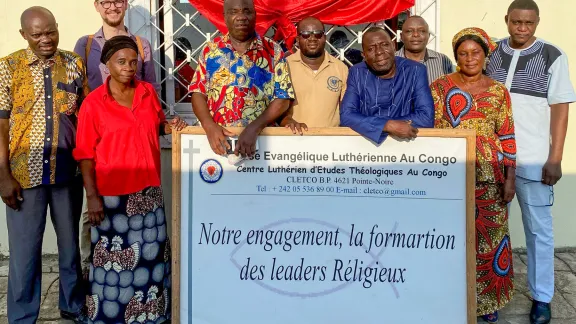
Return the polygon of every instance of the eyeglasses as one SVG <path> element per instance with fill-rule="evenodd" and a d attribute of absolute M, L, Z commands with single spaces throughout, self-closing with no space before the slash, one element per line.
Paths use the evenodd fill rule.
<path fill-rule="evenodd" d="M 112 5 L 113 3 L 115 7 L 116 8 L 121 8 L 124 6 L 125 2 L 124 0 L 121 0 L 117 1 L 103 1 L 99 2 L 101 6 L 105 9 L 110 9 Z"/>
<path fill-rule="evenodd" d="M 315 30 L 313 31 L 304 31 L 299 34 L 303 39 L 307 39 L 310 38 L 311 35 L 314 35 L 316 39 L 321 39 L 324 35 L 325 34 L 323 30 Z"/>
<path fill-rule="evenodd" d="M 538 204 L 540 205 L 536 205 L 528 204 L 526 205 L 537 207 L 544 207 L 542 206 L 550 207 L 554 205 L 554 190 L 553 186 L 548 186 L 549 192 L 550 190 L 549 199 L 549 203 L 544 205 Z M 536 181 L 532 180 L 530 181 L 524 182 L 524 184 L 535 183 L 541 183 L 541 181 Z"/>

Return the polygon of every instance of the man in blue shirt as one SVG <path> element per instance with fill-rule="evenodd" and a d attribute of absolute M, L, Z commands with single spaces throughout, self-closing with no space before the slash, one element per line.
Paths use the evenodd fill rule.
<path fill-rule="evenodd" d="M 381 144 L 388 135 L 401 139 L 412 139 L 417 136 L 418 128 L 432 128 L 434 124 L 434 102 L 429 87 L 426 67 L 422 64 L 406 59 L 395 56 L 395 47 L 390 35 L 381 27 L 371 27 L 363 35 L 362 42 L 363 54 L 365 61 L 351 67 L 347 81 L 347 89 L 341 104 L 340 112 L 341 126 L 349 127 L 377 144 Z"/>

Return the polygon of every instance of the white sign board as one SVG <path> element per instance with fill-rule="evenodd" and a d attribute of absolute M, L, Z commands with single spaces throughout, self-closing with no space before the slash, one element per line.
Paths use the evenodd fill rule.
<path fill-rule="evenodd" d="M 238 165 L 231 165 L 227 158 L 214 154 L 204 134 L 181 134 L 179 140 L 179 206 L 174 209 L 180 212 L 179 237 L 179 323 L 220 324 L 241 323 L 262 324 L 389 323 L 425 323 L 462 324 L 469 320 L 470 291 L 467 253 L 470 249 L 470 228 L 467 219 L 470 189 L 467 182 L 470 137 L 420 137 L 408 143 L 389 139 L 379 147 L 359 136 L 259 136 L 257 156 Z"/>

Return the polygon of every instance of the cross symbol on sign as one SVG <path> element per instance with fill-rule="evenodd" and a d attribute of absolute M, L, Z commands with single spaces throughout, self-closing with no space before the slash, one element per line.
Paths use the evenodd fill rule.
<path fill-rule="evenodd" d="M 192 159 L 192 155 L 195 154 L 200 153 L 200 149 L 198 148 L 194 148 L 193 144 L 193 140 L 189 140 L 189 147 L 184 149 L 183 152 L 183 153 L 188 154 L 192 153 L 191 157 Z"/>
<path fill-rule="evenodd" d="M 194 167 L 194 155 L 200 153 L 200 149 L 198 148 L 194 148 L 194 142 L 193 140 L 189 140 L 188 144 L 189 142 L 188 148 L 184 148 L 183 150 L 183 154 L 189 154 L 189 166 L 192 170 Z M 190 200 L 188 201 L 192 201 L 193 178 L 194 177 L 193 172 L 189 172 L 189 184 Z M 191 214 L 191 209 L 190 212 Z"/>

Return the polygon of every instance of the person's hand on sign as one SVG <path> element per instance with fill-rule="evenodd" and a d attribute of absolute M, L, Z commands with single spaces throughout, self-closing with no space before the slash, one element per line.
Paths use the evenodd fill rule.
<path fill-rule="evenodd" d="M 230 145 L 227 141 L 227 137 L 234 136 L 236 135 L 228 130 L 212 121 L 206 125 L 202 125 L 204 129 L 213 152 L 219 155 L 225 155 L 227 150 L 231 149 Z"/>
<path fill-rule="evenodd" d="M 236 145 L 234 152 L 236 156 L 248 157 L 252 157 L 256 152 L 256 143 L 258 135 L 260 132 L 253 122 L 247 126 L 242 132 L 239 136 Z"/>
<path fill-rule="evenodd" d="M 303 135 L 303 130 L 308 131 L 308 126 L 304 123 L 300 123 L 293 119 L 293 115 L 294 107 L 295 102 L 291 102 L 290 106 L 286 112 L 283 115 L 279 123 L 280 126 L 283 127 L 291 129 L 293 134 L 296 134 Z"/>
<path fill-rule="evenodd" d="M 288 128 L 293 132 L 291 133 L 296 134 L 303 135 L 303 131 L 308 131 L 308 126 L 304 123 L 300 123 L 295 120 L 291 118 L 287 118 L 287 119 L 283 121 L 281 126 L 285 126 L 283 127 Z"/>
<path fill-rule="evenodd" d="M 399 120 L 389 120 L 386 124 L 383 130 L 392 136 L 402 139 L 412 139 L 416 138 L 419 130 L 411 125 L 411 121 Z"/>
<path fill-rule="evenodd" d="M 164 134 L 169 135 L 170 133 L 171 135 L 173 130 L 180 131 L 186 127 L 188 126 L 187 122 L 178 116 L 174 117 L 170 122 L 166 122 L 164 125 Z"/>

